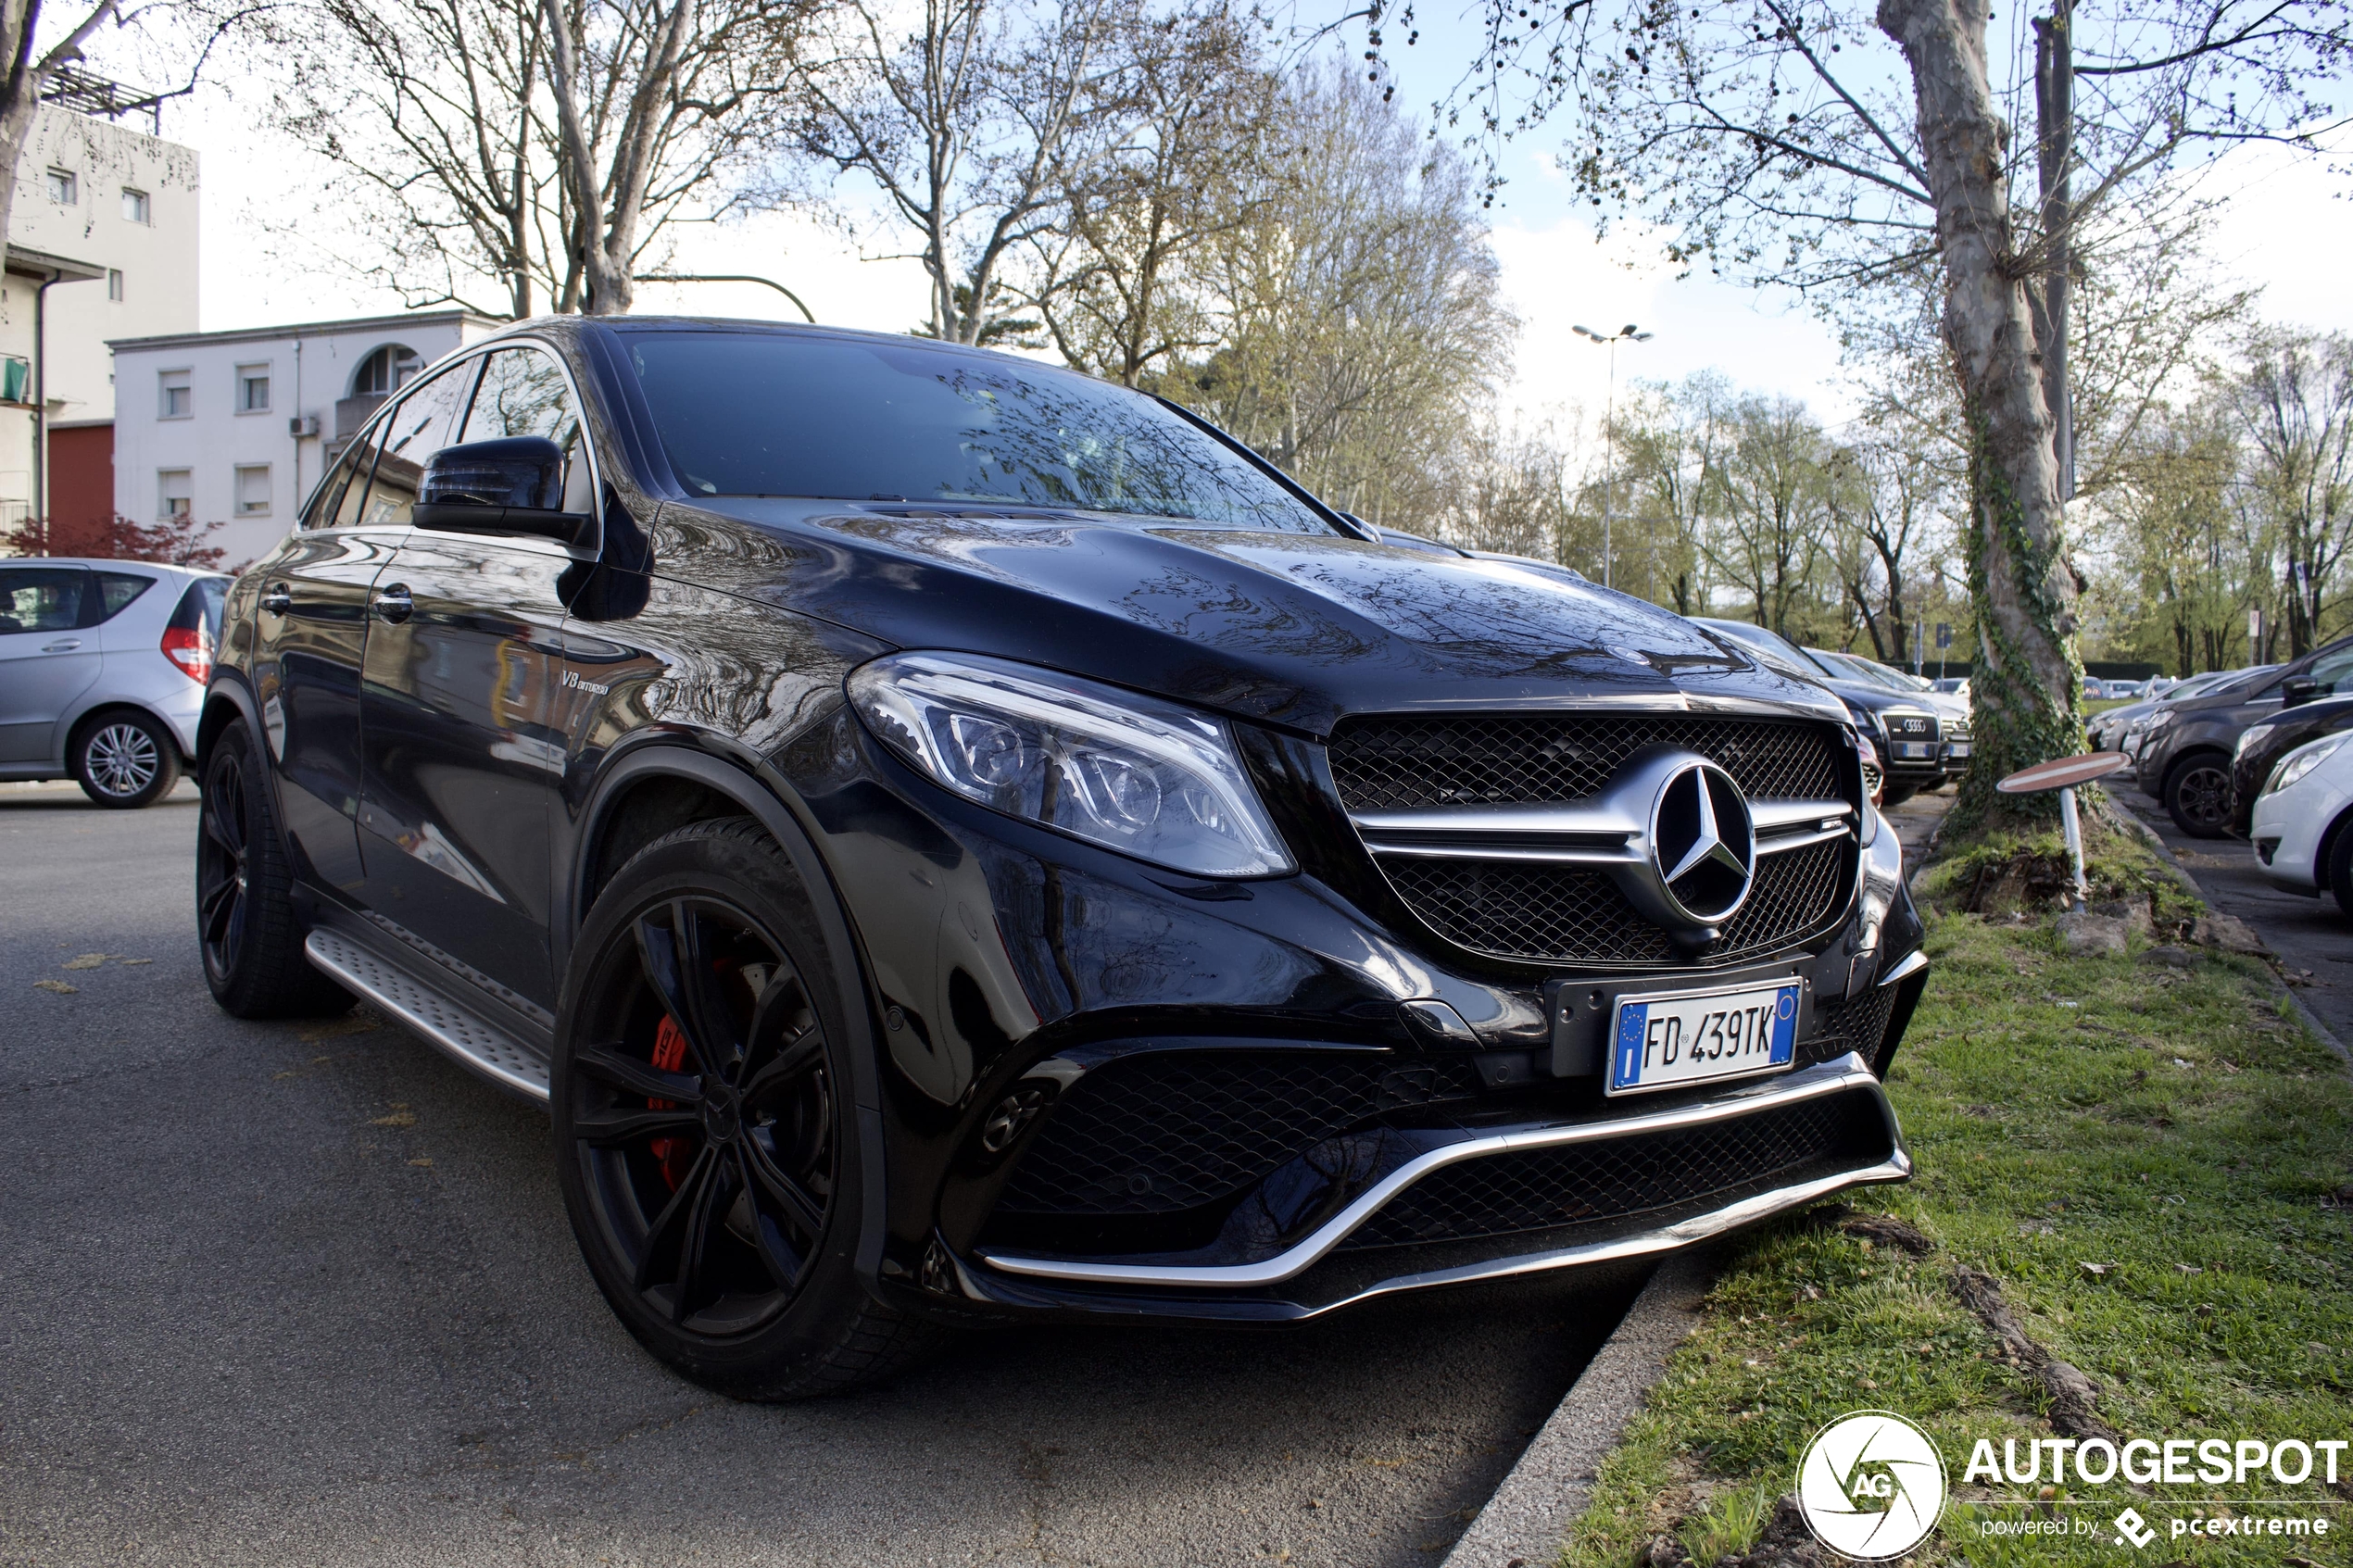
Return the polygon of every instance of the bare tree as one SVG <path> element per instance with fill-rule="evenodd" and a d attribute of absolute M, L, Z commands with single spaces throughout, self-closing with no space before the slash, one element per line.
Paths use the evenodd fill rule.
<path fill-rule="evenodd" d="M 1516 324 L 1503 305 L 1472 174 L 1458 157 L 1427 147 L 1415 126 L 1352 72 L 1336 67 L 1301 73 L 1286 87 L 1276 141 L 1287 153 L 1265 169 L 1247 220 L 1215 239 L 1211 289 L 1222 345 L 1181 383 L 1171 377 L 1170 392 L 1198 405 L 1313 489 L 1372 520 L 1404 527 L 1431 526 L 1446 507 L 1445 472 L 1508 363 L 1499 350 Z"/>
<path fill-rule="evenodd" d="M 1709 532 L 1724 505 L 1724 465 L 1729 420 L 1737 402 L 1729 383 L 1719 374 L 1700 371 L 1676 386 L 1638 387 L 1619 398 L 1613 442 L 1626 472 L 1623 477 L 1640 498 L 1633 514 L 1639 536 L 1632 547 L 1645 552 L 1654 578 L 1663 571 L 1669 601 L 1680 615 L 1710 614 Z"/>
<path fill-rule="evenodd" d="M 2287 610 L 2288 655 L 2301 655 L 2315 643 L 2334 576 L 2353 541 L 2353 345 L 2341 337 L 2277 333 L 2259 337 L 2250 346 L 2247 368 L 2233 387 L 2233 400 L 2249 445 L 2241 481 L 2271 528 L 2285 579 L 2277 585 Z"/>
<path fill-rule="evenodd" d="M 926 0 L 913 33 L 898 33 L 900 10 L 878 0 L 849 0 L 802 51 L 796 82 L 803 99 L 796 129 L 799 148 L 835 177 L 860 176 L 878 189 L 897 220 L 913 231 L 931 287 L 930 334 L 962 344 L 981 342 L 1009 296 L 1002 270 L 1058 221 L 1066 191 L 1086 185 L 1105 156 L 1104 135 L 1128 86 L 1128 65 L 1116 44 L 1126 31 L 1116 0 Z"/>
<path fill-rule="evenodd" d="M 1755 623 L 1785 636 L 1802 633 L 1799 625 L 1815 589 L 1814 578 L 1823 546 L 1828 519 L 1824 500 L 1826 438 L 1803 405 L 1791 398 L 1748 396 L 1735 407 L 1728 455 L 1719 470 L 1724 505 L 1721 522 L 1706 547 L 1710 558 L 1750 600 Z"/>
<path fill-rule="evenodd" d="M 1218 331 L 1193 272 L 1208 243 L 1246 222 L 1255 198 L 1252 187 L 1278 101 L 1279 81 L 1259 57 L 1254 27 L 1226 0 L 1188 0 L 1171 15 L 1129 10 L 1115 44 L 1129 65 L 1110 111 L 1120 124 L 1102 137 L 1108 152 L 1056 169 L 1062 195 L 1060 222 L 1032 237 L 1037 257 L 1034 280 L 1019 289 L 1067 361 L 1100 376 L 1134 387 L 1181 356 L 1215 347 Z"/>
<path fill-rule="evenodd" d="M 1875 436 L 1833 454 L 1824 495 L 1845 595 L 1881 660 L 1899 667 L 1911 660 L 1917 596 L 1911 593 L 1910 569 L 1924 546 L 1932 548 L 1943 527 L 1944 478 L 1931 458 L 1904 443 Z"/>
<path fill-rule="evenodd" d="M 740 199 L 728 172 L 764 147 L 779 117 L 790 41 L 815 0 L 312 0 L 273 14 L 267 47 L 250 55 L 257 70 L 275 79 L 271 115 L 281 129 L 340 172 L 333 211 L 357 245 L 328 246 L 363 276 L 397 289 L 412 306 L 453 301 L 520 319 L 541 307 L 607 312 L 629 308 L 633 282 L 673 222 L 724 213 Z"/>

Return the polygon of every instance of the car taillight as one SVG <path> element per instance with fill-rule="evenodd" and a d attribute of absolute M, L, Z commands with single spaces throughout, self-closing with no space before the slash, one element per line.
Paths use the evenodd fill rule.
<path fill-rule="evenodd" d="M 164 632 L 159 646 L 160 651 L 190 678 L 200 685 L 208 683 L 213 664 L 214 642 L 205 600 L 197 585 L 192 584 L 181 600 Z"/>

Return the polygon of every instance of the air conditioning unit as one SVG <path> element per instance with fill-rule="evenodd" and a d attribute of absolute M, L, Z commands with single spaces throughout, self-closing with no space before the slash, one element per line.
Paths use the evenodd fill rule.
<path fill-rule="evenodd" d="M 318 415 L 294 416 L 289 420 L 290 434 L 297 438 L 317 437 L 321 433 L 321 420 Z"/>

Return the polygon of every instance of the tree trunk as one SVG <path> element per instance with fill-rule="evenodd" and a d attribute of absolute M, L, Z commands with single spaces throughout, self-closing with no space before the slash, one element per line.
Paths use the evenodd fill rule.
<path fill-rule="evenodd" d="M 1995 816 L 2056 817 L 2052 796 L 1996 797 L 1992 785 L 2010 771 L 2081 749 L 2074 578 L 2066 562 L 2059 476 L 2028 296 L 2011 223 L 2002 166 L 2009 131 L 1999 117 L 1986 76 L 1983 0 L 1879 0 L 1878 24 L 1904 51 L 1910 68 L 1945 281 L 1943 332 L 1961 394 L 1969 441 L 1970 518 L 1965 533 L 1969 583 L 1977 611 L 1981 658 L 1971 678 L 1976 753 L 1953 816 L 1960 825 Z"/>

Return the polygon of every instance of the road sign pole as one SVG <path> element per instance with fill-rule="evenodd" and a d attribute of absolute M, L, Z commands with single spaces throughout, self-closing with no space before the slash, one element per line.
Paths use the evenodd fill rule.
<path fill-rule="evenodd" d="M 2069 854 L 2075 892 L 2074 908 L 2079 910 L 2084 909 L 2088 897 L 2088 884 L 2084 868 L 2080 822 L 2075 789 L 2069 785 L 2058 790 L 2064 838 Z"/>

